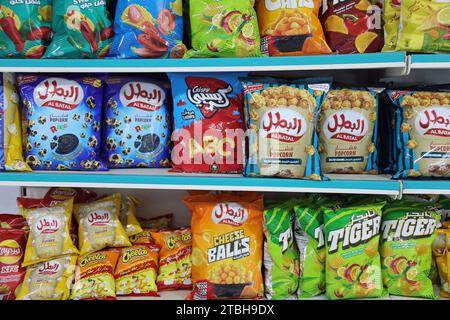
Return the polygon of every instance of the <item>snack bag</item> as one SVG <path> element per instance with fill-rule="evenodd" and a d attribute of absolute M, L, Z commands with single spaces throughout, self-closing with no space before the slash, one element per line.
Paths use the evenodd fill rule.
<path fill-rule="evenodd" d="M 41 0 L 39 1 L 31 1 L 27 2 L 21 1 L 1 1 L 0 8 L 0 58 L 41 58 L 45 51 L 47 46 L 51 39 L 52 35 L 51 23 L 52 19 L 52 0 Z"/>
<path fill-rule="evenodd" d="M 384 295 L 379 253 L 378 249 L 380 232 L 382 209 L 386 202 L 380 202 L 344 207 L 324 208 L 324 229 L 327 253 L 326 258 L 326 294 L 329 299 L 376 298 Z"/>
<path fill-rule="evenodd" d="M 114 272 L 120 253 L 120 251 L 115 249 L 109 249 L 96 252 L 79 257 L 75 277 L 75 282 L 71 292 L 71 300 L 82 300 L 92 299 L 107 300 L 116 299 Z"/>
<path fill-rule="evenodd" d="M 315 55 L 332 53 L 326 42 L 321 24 L 318 18 L 319 11 L 321 4 L 321 0 L 301 1 L 289 1 L 257 0 L 257 10 L 260 32 L 262 40 L 262 53 L 271 56 Z"/>
<path fill-rule="evenodd" d="M 19 300 L 67 300 L 70 295 L 70 290 L 75 270 L 77 259 L 77 255 L 69 255 L 46 261 L 28 266 L 22 286 L 16 299 Z"/>
<path fill-rule="evenodd" d="M 396 115 L 398 124 L 396 127 L 396 137 L 398 152 L 398 170 L 393 178 L 424 177 L 450 177 L 450 132 L 447 121 L 450 117 L 450 91 L 445 89 L 437 91 L 399 91 L 395 90 L 387 92 L 397 111 Z"/>
<path fill-rule="evenodd" d="M 27 230 L 29 229 L 25 218 L 24 219 L 21 215 L 13 214 L 0 214 L 0 228 L 11 229 L 18 229 Z"/>
<path fill-rule="evenodd" d="M 156 281 L 158 266 L 158 258 L 159 246 L 151 245 L 136 245 L 131 247 L 122 249 L 115 270 L 115 280 L 116 294 L 122 296 L 158 296 Z"/>
<path fill-rule="evenodd" d="M 345 88 L 337 87 L 330 91 L 322 104 L 319 125 L 318 129 L 320 142 L 319 149 L 323 173 L 363 173 L 378 174 L 378 141 L 378 126 L 377 122 L 378 118 L 378 90 L 367 88 Z"/>
<path fill-rule="evenodd" d="M 0 75 L 0 170 L 17 171 L 31 171 L 31 170 L 24 160 L 22 153 L 22 143 L 21 120 L 19 102 L 20 98 L 16 88 L 16 79 L 14 74 L 10 73 L 4 73 Z"/>
<path fill-rule="evenodd" d="M 142 228 L 151 229 L 167 228 L 171 228 L 172 226 L 173 218 L 173 214 L 172 213 L 150 218 L 146 218 L 138 217 L 138 220 Z"/>
<path fill-rule="evenodd" d="M 410 199 L 404 199 L 400 201 L 392 201 L 387 204 L 384 209 L 381 231 L 382 236 L 381 249 L 383 276 L 384 285 L 392 295 L 398 295 L 411 297 L 436 298 L 433 289 L 432 283 L 429 277 L 431 268 L 432 252 L 432 246 L 435 236 L 435 230 L 438 223 L 439 215 L 435 207 L 432 203 Z"/>
<path fill-rule="evenodd" d="M 186 50 L 186 48 L 182 42 L 183 34 L 183 23 L 182 0 L 159 0 L 155 1 L 135 0 L 122 0 L 117 3 L 114 25 L 115 36 L 114 36 L 110 52 L 110 57 L 125 58 L 182 58 Z"/>
<path fill-rule="evenodd" d="M 159 259 L 159 267 L 157 281 L 158 290 L 191 289 L 192 287 L 191 276 L 192 264 L 191 260 L 192 246 L 192 234 L 190 228 L 180 228 L 176 229 L 161 229 L 157 231 L 151 231 L 151 236 L 154 240 L 154 243 L 161 247 Z"/>
<path fill-rule="evenodd" d="M 235 1 L 229 0 L 224 1 L 216 0 L 189 0 L 189 9 L 192 49 L 187 52 L 184 58 L 201 57 L 257 57 L 261 55 L 260 48 L 260 38 L 256 13 L 250 0 Z"/>
<path fill-rule="evenodd" d="M 440 283 L 440 296 L 446 298 L 450 298 L 450 268 L 449 270 L 450 262 L 450 229 L 438 229 L 436 232 L 436 237 L 433 244 L 433 252 L 436 259 L 436 263 L 439 275 Z"/>
<path fill-rule="evenodd" d="M 98 200 L 82 204 L 76 204 L 74 207 L 74 214 L 79 225 L 79 239 L 80 255 L 85 255 L 108 247 L 122 247 L 131 246 L 130 242 L 124 228 L 119 220 L 119 215 L 121 207 L 121 193 L 115 193 L 111 195 Z"/>
<path fill-rule="evenodd" d="M 441 52 L 445 53 L 450 51 L 449 30 L 450 19 L 449 19 L 450 5 L 448 1 L 436 0 L 423 1 L 409 0 L 401 0 L 401 11 L 398 40 L 396 50 L 402 51 L 419 52 Z"/>
<path fill-rule="evenodd" d="M 24 156 L 32 169 L 43 170 L 106 170 L 105 166 L 100 160 L 100 135 L 102 111 L 102 79 L 98 77 L 72 75 L 67 77 L 40 75 L 19 75 L 18 81 L 23 107 L 23 129 L 26 133 L 24 143 Z"/>
<path fill-rule="evenodd" d="M 26 269 L 20 265 L 22 265 L 27 239 L 28 232 L 24 230 L 0 228 L 0 301 L 5 300 L 14 300 L 19 291 L 25 275 Z"/>
<path fill-rule="evenodd" d="M 87 0 L 81 2 L 77 0 L 59 0 L 54 3 L 52 25 L 54 32 L 53 39 L 49 45 L 43 58 L 62 58 L 66 59 L 93 58 L 102 58 L 108 55 L 112 39 L 114 32 L 111 19 L 108 10 L 109 1 Z"/>
<path fill-rule="evenodd" d="M 34 199 L 19 197 L 17 202 L 21 213 L 26 220 L 30 230 L 23 265 L 24 267 L 30 265 L 38 263 L 70 254 L 78 254 L 78 250 L 74 245 L 70 236 L 70 229 L 72 216 L 73 198 L 63 201 L 47 204 L 43 202 L 37 204 L 38 199 Z"/>
<path fill-rule="evenodd" d="M 143 231 L 139 233 L 129 237 L 130 241 L 133 245 L 138 244 L 154 244 L 155 242 L 151 234 L 151 232 L 157 231 L 154 229 L 149 229 L 145 228 L 141 230 Z"/>
<path fill-rule="evenodd" d="M 306 178 L 314 180 L 322 180 L 318 153 L 317 151 L 318 143 L 316 127 L 318 112 L 321 102 L 329 88 L 329 84 L 308 80 L 291 83 L 281 80 L 266 78 L 259 79 L 243 78 L 243 84 L 245 96 L 246 126 L 250 129 L 244 176 L 273 176 L 291 178 Z"/>
<path fill-rule="evenodd" d="M 442 207 L 441 219 L 441 223 L 444 228 L 450 228 L 450 196 L 446 195 L 441 195 L 439 199 L 439 203 Z"/>
<path fill-rule="evenodd" d="M 268 300 L 283 300 L 294 297 L 298 288 L 299 268 L 299 253 L 295 245 L 292 225 L 294 217 L 293 207 L 295 200 L 291 200 L 284 203 L 277 203 L 265 206 L 264 215 L 264 232 L 265 236 L 264 247 L 264 258 L 263 265 L 265 286 L 265 295 Z"/>
<path fill-rule="evenodd" d="M 136 235 L 143 232 L 143 231 L 136 217 L 136 209 L 140 202 L 136 197 L 126 197 L 124 201 L 122 201 L 121 210 L 120 209 L 119 219 L 122 225 L 125 229 L 127 236 L 131 236 Z"/>
<path fill-rule="evenodd" d="M 384 46 L 382 50 L 384 52 L 395 51 L 397 46 L 399 26 L 400 25 L 401 5 L 401 0 L 388 0 L 384 2 L 383 14 L 384 24 L 384 35 L 385 41 Z"/>
<path fill-rule="evenodd" d="M 327 42 L 332 51 L 341 54 L 378 52 L 382 49 L 384 42 L 383 35 L 382 16 L 383 0 L 346 0 L 342 1 L 324 0 L 323 2 L 321 18 Z"/>
<path fill-rule="evenodd" d="M 243 99 L 241 86 L 238 77 L 245 74 L 235 73 L 197 73 L 193 74 L 177 73 L 168 73 L 172 83 L 172 91 L 174 111 L 174 131 L 172 135 L 174 146 L 172 153 L 173 170 L 179 172 L 237 173 L 242 172 L 242 147 L 244 132 L 242 114 Z"/>
<path fill-rule="evenodd" d="M 263 256 L 263 198 L 261 194 L 247 193 L 241 195 L 226 193 L 219 195 L 208 195 L 188 196 L 184 198 L 184 202 L 192 212 L 191 226 L 193 235 L 192 250 L 192 274 L 193 290 L 189 298 L 197 300 L 237 298 L 251 298 L 262 297 L 264 293 L 264 288 L 261 270 Z"/>
<path fill-rule="evenodd" d="M 111 77 L 106 80 L 106 86 L 104 98 L 105 103 L 104 107 L 105 119 L 106 124 L 103 128 L 102 150 L 108 167 L 113 168 L 138 167 L 169 167 L 171 125 L 170 108 L 170 94 L 166 85 L 159 81 L 148 79 L 139 79 L 128 77 Z"/>

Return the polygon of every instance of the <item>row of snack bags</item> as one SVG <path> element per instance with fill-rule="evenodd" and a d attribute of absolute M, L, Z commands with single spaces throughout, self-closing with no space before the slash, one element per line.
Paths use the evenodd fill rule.
<path fill-rule="evenodd" d="M 436 198 L 412 197 L 400 200 L 389 200 L 364 196 L 330 197 L 314 195 L 266 205 L 264 215 L 265 244 L 264 249 L 264 268 L 266 297 L 270 299 L 306 299 L 325 293 L 329 299 L 373 298 L 386 296 L 386 294 L 436 299 L 432 284 L 437 280 L 436 263 L 439 269 L 442 297 L 449 297 L 448 258 L 450 233 L 448 216 L 440 215 L 443 211 L 448 213 L 449 198 L 442 197 L 438 202 Z M 437 229 L 442 222 L 443 229 Z M 433 253 L 437 255 L 435 264 Z"/>

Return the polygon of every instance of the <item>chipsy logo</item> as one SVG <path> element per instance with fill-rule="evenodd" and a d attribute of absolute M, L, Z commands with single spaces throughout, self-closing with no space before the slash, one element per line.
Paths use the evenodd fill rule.
<path fill-rule="evenodd" d="M 218 203 L 214 208 L 212 212 L 212 219 L 215 224 L 226 224 L 234 226 L 239 226 L 243 224 L 247 221 L 248 217 L 248 211 L 237 203 Z"/>
<path fill-rule="evenodd" d="M 8 258 L 15 257 L 18 259 L 13 259 L 12 263 L 16 262 L 21 258 L 23 253 L 21 248 L 19 244 L 14 240 L 6 240 L 0 243 L 0 262 L 5 262 L 1 258 L 3 257 Z"/>
<path fill-rule="evenodd" d="M 76 81 L 60 78 L 48 78 L 38 84 L 33 93 L 34 99 L 37 104 L 44 107 L 49 107 L 62 110 L 74 110 L 83 100 L 84 96 L 82 88 Z"/>
<path fill-rule="evenodd" d="M 265 6 L 268 11 L 273 11 L 281 9 L 286 9 L 305 8 L 309 8 L 313 9 L 314 7 L 314 1 L 312 0 L 265 0 Z"/>
<path fill-rule="evenodd" d="M 295 142 L 301 139 L 305 133 L 307 128 L 306 121 L 302 115 L 294 110 L 282 108 L 275 108 L 265 113 L 262 118 L 260 125 L 261 133 L 265 133 L 267 138 L 278 140 L 284 142 Z"/>
<path fill-rule="evenodd" d="M 55 217 L 44 217 L 40 219 L 39 219 L 36 224 L 36 230 L 38 233 L 45 234 L 49 234 L 57 232 L 59 230 L 61 223 L 59 219 Z"/>
<path fill-rule="evenodd" d="M 325 135 L 328 139 L 337 139 L 350 142 L 355 142 L 359 141 L 363 139 L 368 130 L 368 121 L 363 114 L 352 110 L 348 110 L 344 111 L 339 111 L 327 118 L 323 126 L 323 131 Z"/>
<path fill-rule="evenodd" d="M 140 109 L 146 111 L 155 111 L 159 109 L 162 105 L 166 97 L 164 90 L 160 87 L 151 83 L 137 82 L 129 82 L 123 86 L 120 91 L 120 100 L 122 104 L 128 107 L 132 107 Z"/>
<path fill-rule="evenodd" d="M 419 112 L 415 120 L 415 126 L 417 131 L 422 135 L 430 135 L 444 137 L 450 137 L 450 108 L 438 107 L 431 107 Z"/>
<path fill-rule="evenodd" d="M 111 215 L 109 212 L 105 211 L 97 211 L 90 213 L 87 218 L 87 220 L 90 225 L 97 226 L 103 226 L 107 224 L 111 221 Z"/>
<path fill-rule="evenodd" d="M 58 273 L 61 269 L 61 264 L 57 261 L 46 261 L 48 262 L 44 262 L 37 270 L 39 274 L 46 275 L 53 275 Z"/>

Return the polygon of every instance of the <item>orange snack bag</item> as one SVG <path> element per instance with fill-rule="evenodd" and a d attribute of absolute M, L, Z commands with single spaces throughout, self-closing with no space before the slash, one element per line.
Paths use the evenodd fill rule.
<path fill-rule="evenodd" d="M 237 194 L 224 193 L 220 195 L 211 194 L 207 195 L 187 196 L 184 200 L 185 204 L 191 209 L 192 213 L 191 227 L 193 236 L 192 247 L 192 281 L 194 287 L 190 299 L 252 298 L 262 297 L 264 293 L 262 276 L 261 272 L 263 245 L 263 196 L 255 193 Z"/>
<path fill-rule="evenodd" d="M 261 38 L 262 48 L 262 52 L 270 56 L 283 56 L 312 55 L 329 54 L 331 51 L 326 42 L 322 26 L 318 17 L 319 11 L 321 4 L 321 0 L 296 1 L 272 0 L 257 0 L 257 13 Z"/>

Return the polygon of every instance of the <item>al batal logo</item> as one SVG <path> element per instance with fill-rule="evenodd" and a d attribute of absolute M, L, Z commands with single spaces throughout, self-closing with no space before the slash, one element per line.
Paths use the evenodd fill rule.
<path fill-rule="evenodd" d="M 232 202 L 226 203 L 220 203 L 215 206 L 212 211 L 212 219 L 215 224 L 226 224 L 234 226 L 239 226 L 243 224 L 247 221 L 248 217 L 248 213 L 247 209 L 241 206 L 240 204 Z"/>
<path fill-rule="evenodd" d="M 368 121 L 363 114 L 352 110 L 346 110 L 344 111 L 339 111 L 327 118 L 323 125 L 322 129 L 325 135 L 329 139 L 337 139 L 349 142 L 357 142 L 363 139 L 366 134 L 368 130 L 369 125 Z"/>
<path fill-rule="evenodd" d="M 35 230 L 39 233 L 44 234 L 49 234 L 54 233 L 58 231 L 61 224 L 60 220 L 57 218 L 53 216 L 45 216 L 38 220 L 35 226 Z"/>
<path fill-rule="evenodd" d="M 128 107 L 132 107 L 140 109 L 146 111 L 154 111 L 159 110 L 166 98 L 164 90 L 160 87 L 154 84 L 145 82 L 127 82 L 120 90 L 120 102 L 124 105 Z"/>
<path fill-rule="evenodd" d="M 52 77 L 44 80 L 37 85 L 33 93 L 34 101 L 40 106 L 53 108 L 63 110 L 73 110 L 83 101 L 84 95 L 82 87 L 75 81 L 61 78 Z"/>
<path fill-rule="evenodd" d="M 61 268 L 61 264 L 58 261 L 54 260 L 52 261 L 48 261 L 44 263 L 38 268 L 38 272 L 39 274 L 52 275 L 58 273 L 58 272 Z"/>
<path fill-rule="evenodd" d="M 111 216 L 109 212 L 107 211 L 97 211 L 90 213 L 87 218 L 88 221 L 90 225 L 97 226 L 103 226 L 109 223 L 111 219 Z"/>
<path fill-rule="evenodd" d="M 294 110 L 285 108 L 275 108 L 265 113 L 262 118 L 260 124 L 260 133 L 266 136 L 266 138 L 278 140 L 284 142 L 295 142 L 301 139 L 307 129 L 307 123 L 302 115 Z"/>
<path fill-rule="evenodd" d="M 425 109 L 419 112 L 415 120 L 415 127 L 420 135 L 430 135 L 444 137 L 450 137 L 450 108 L 440 107 L 433 107 Z"/>

